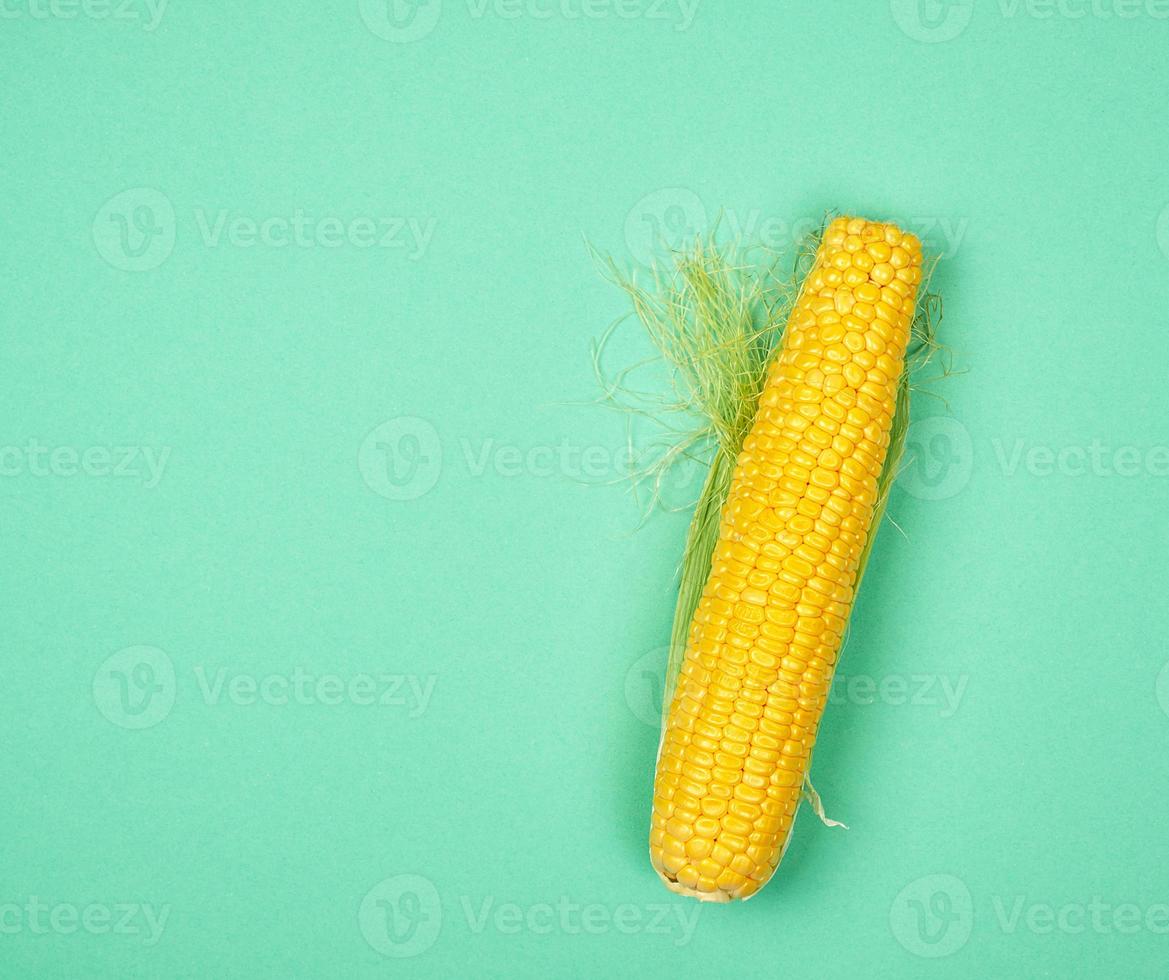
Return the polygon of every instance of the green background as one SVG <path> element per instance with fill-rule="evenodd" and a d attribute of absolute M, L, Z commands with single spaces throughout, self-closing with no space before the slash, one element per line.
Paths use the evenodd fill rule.
<path fill-rule="evenodd" d="M 580 0 L 424 5 L 397 36 L 377 3 L 168 4 L 157 24 L 143 3 L 108 8 L 7 0 L 0 24 L 2 212 L 0 494 L 5 516 L 0 845 L 0 976 L 9 977 L 663 976 L 1160 977 L 1169 969 L 1168 674 L 1163 676 L 1169 447 L 1168 12 L 1158 4 L 835 2 Z M 654 667 L 667 638 L 686 513 L 641 515 L 619 482 L 625 421 L 596 406 L 589 345 L 626 307 L 584 246 L 642 259 L 653 227 L 676 237 L 716 220 L 781 247 L 829 207 L 902 221 L 943 253 L 944 335 L 963 370 L 916 403 L 915 464 L 899 485 L 867 579 L 813 769 L 830 814 L 852 829 L 828 830 L 803 811 L 781 873 L 748 905 L 701 908 L 664 891 L 644 853 L 654 755 Z M 301 212 L 301 244 L 280 245 L 282 224 L 249 246 L 247 225 Z M 606 363 L 619 368 L 648 352 L 634 325 L 617 333 Z"/>

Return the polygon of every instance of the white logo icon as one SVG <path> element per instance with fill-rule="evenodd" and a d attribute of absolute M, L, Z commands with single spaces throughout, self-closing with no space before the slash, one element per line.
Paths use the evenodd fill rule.
<path fill-rule="evenodd" d="M 366 484 L 377 493 L 386 498 L 399 501 L 415 499 L 430 491 L 438 481 L 442 466 L 442 447 L 437 431 L 428 421 L 419 418 L 403 416 L 387 421 L 370 432 L 363 441 L 358 454 L 359 467 Z"/>
<path fill-rule="evenodd" d="M 670 254 L 684 248 L 707 230 L 707 213 L 702 201 L 693 191 L 677 187 L 658 190 L 643 197 L 628 214 L 625 227 L 626 244 L 633 258 L 644 265 L 650 265 L 668 258 Z"/>
<path fill-rule="evenodd" d="M 418 40 L 432 32 L 439 20 L 442 10 L 442 0 L 358 0 L 358 8 L 363 21 L 371 32 L 382 39 L 397 43 L 403 43 Z"/>
<path fill-rule="evenodd" d="M 407 958 L 419 955 L 431 947 L 437 939 L 442 925 L 441 899 L 431 880 L 418 875 L 404 874 L 384 879 L 366 894 L 359 909 L 359 923 L 362 934 L 371 947 L 383 955 L 393 958 Z"/>
<path fill-rule="evenodd" d="M 938 500 L 953 497 L 963 489 L 969 481 L 973 467 L 973 448 L 970 434 L 963 424 L 953 417 L 935 416 L 911 423 L 906 436 L 905 452 L 896 483 L 909 494 L 922 500 Z"/>
<path fill-rule="evenodd" d="M 625 699 L 632 713 L 648 727 L 659 730 L 662 724 L 664 688 L 669 646 L 662 646 L 651 650 L 633 663 L 627 672 L 625 680 Z"/>
<path fill-rule="evenodd" d="M 1169 204 L 1166 205 L 1159 214 L 1156 226 L 1156 235 L 1158 244 L 1162 253 L 1169 260 Z"/>
<path fill-rule="evenodd" d="M 959 879 L 950 875 L 930 875 L 918 879 L 905 886 L 894 900 L 890 912 L 890 924 L 894 936 L 905 949 L 919 957 L 938 958 L 951 955 L 963 947 L 969 939 L 973 923 L 973 903 L 968 887 Z"/>
<path fill-rule="evenodd" d="M 973 0 L 890 0 L 890 9 L 896 23 L 909 38 L 926 43 L 938 43 L 954 39 L 967 28 L 973 13 Z"/>
<path fill-rule="evenodd" d="M 161 722 L 171 711 L 176 697 L 176 678 L 173 663 L 163 650 L 150 646 L 135 646 L 119 650 L 104 661 L 95 674 L 93 681 L 93 693 L 96 706 L 108 720 L 121 727 L 134 730 L 149 728 Z"/>
<path fill-rule="evenodd" d="M 175 211 L 169 199 L 159 191 L 149 188 L 134 188 L 114 196 L 105 203 L 94 218 L 92 233 L 97 252 L 112 266 L 123 271 L 142 272 L 156 268 L 168 258 L 174 247 L 176 235 Z"/>

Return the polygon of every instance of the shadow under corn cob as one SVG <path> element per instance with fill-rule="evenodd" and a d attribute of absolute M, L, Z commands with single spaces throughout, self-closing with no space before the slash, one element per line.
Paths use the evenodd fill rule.
<path fill-rule="evenodd" d="M 755 420 L 738 457 L 721 521 L 710 574 L 694 615 L 677 685 L 666 717 L 655 779 L 650 849 L 653 866 L 672 890 L 706 900 L 748 899 L 773 875 L 790 835 L 857 583 L 858 567 L 873 527 L 880 475 L 885 464 L 922 270 L 921 242 L 892 225 L 840 217 L 828 226 L 768 373 Z"/>

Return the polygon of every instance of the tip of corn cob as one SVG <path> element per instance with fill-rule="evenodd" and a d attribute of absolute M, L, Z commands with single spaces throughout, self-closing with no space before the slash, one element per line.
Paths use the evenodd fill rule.
<path fill-rule="evenodd" d="M 683 896 L 697 899 L 704 902 L 728 903 L 733 900 L 731 895 L 721 890 L 710 892 L 701 891 L 697 889 L 688 887 L 658 870 L 658 876 L 671 892 Z"/>

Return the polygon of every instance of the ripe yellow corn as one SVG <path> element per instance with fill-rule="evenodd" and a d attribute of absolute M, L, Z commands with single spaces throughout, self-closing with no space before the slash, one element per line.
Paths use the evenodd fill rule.
<path fill-rule="evenodd" d="M 678 684 L 668 712 L 656 771 L 650 844 L 652 864 L 671 890 L 714 902 L 748 898 L 766 883 L 778 865 L 791 831 L 854 594 L 859 561 L 872 528 L 879 476 L 884 464 L 922 269 L 920 241 L 892 225 L 839 217 L 828 226 L 769 372 L 754 423 L 738 457 L 708 580 L 692 621 Z"/>

